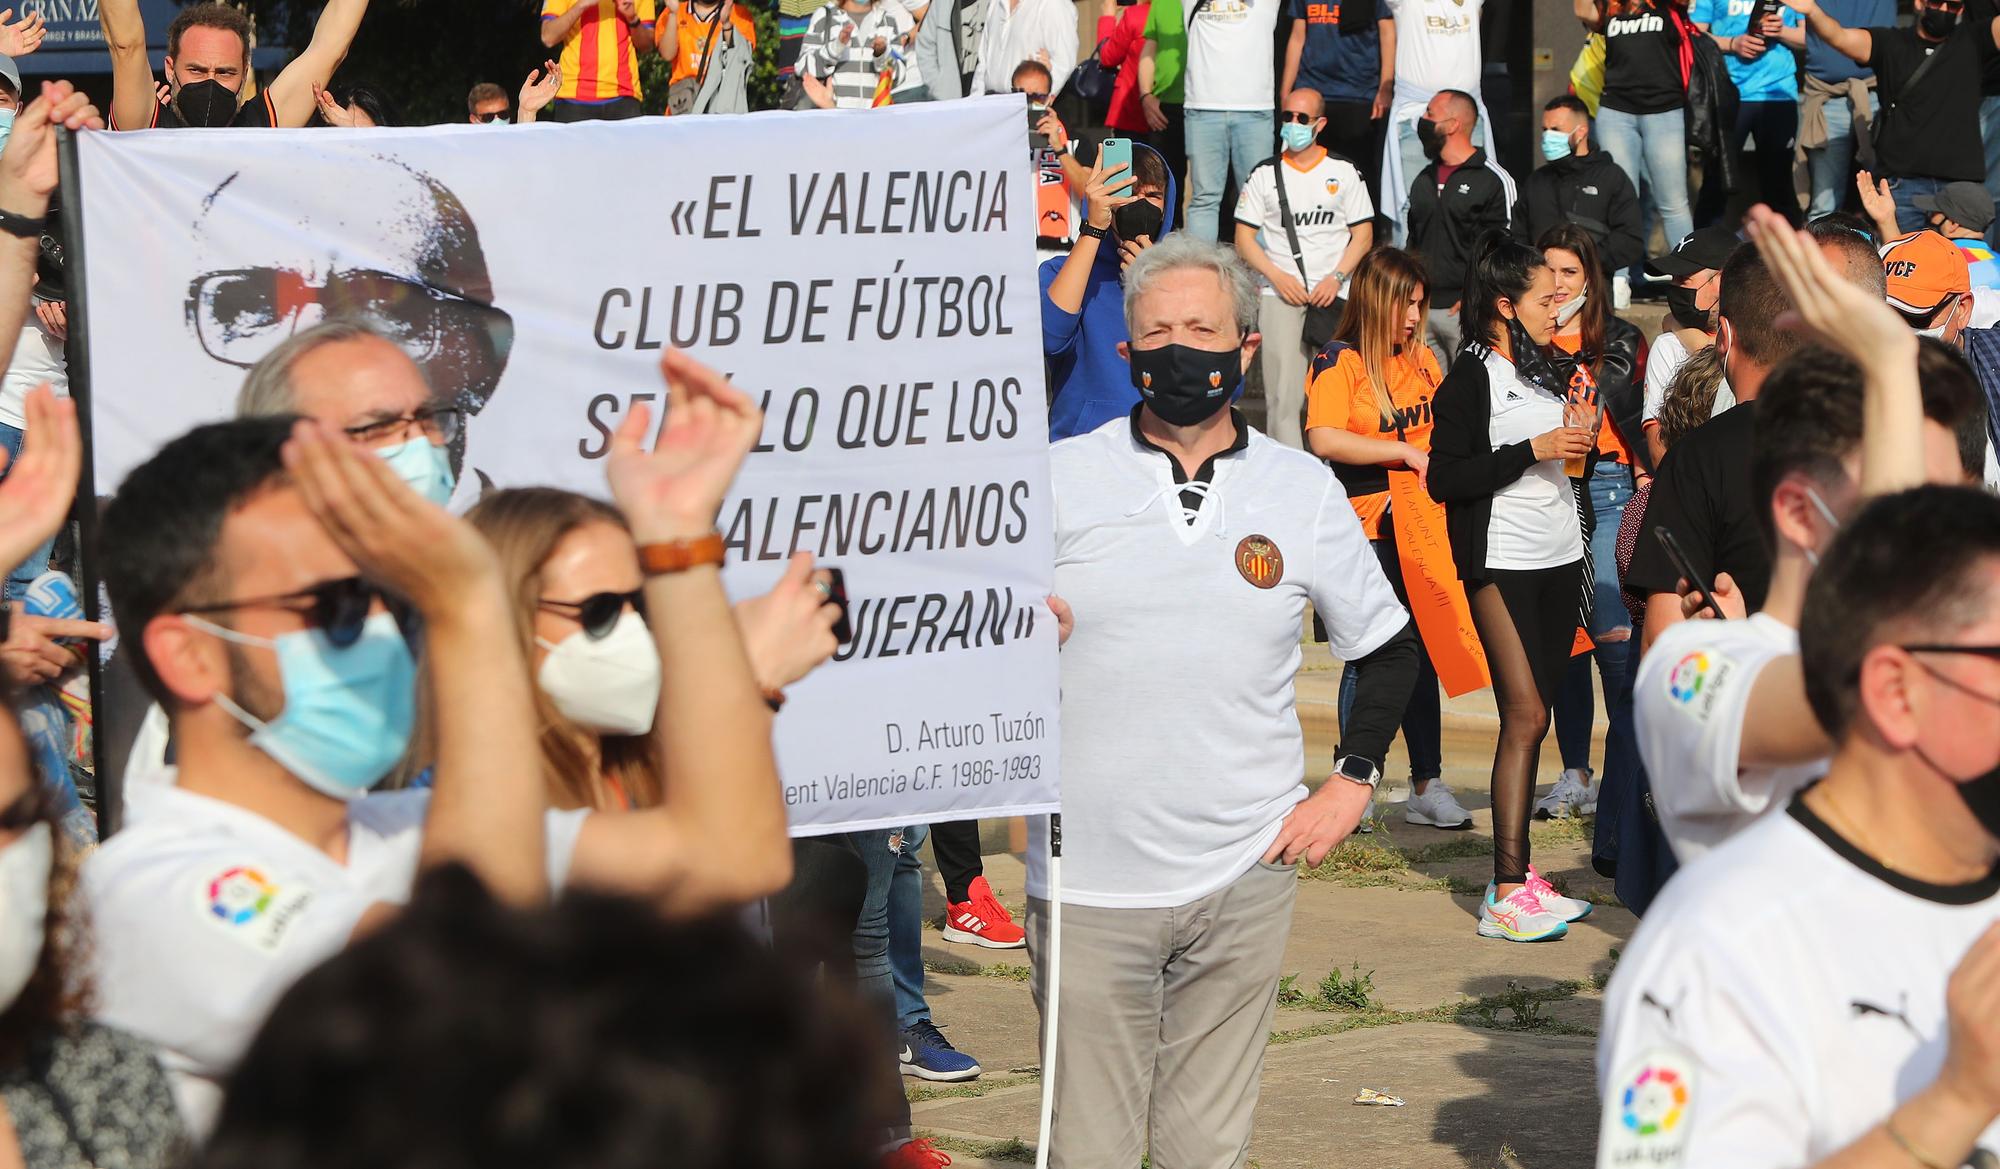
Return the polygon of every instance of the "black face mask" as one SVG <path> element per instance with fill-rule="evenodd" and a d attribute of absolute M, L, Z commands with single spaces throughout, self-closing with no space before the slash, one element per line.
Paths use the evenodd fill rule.
<path fill-rule="evenodd" d="M 1210 351 L 1172 344 L 1153 349 L 1130 348 L 1131 380 L 1152 412 L 1171 426 L 1191 426 L 1207 420 L 1231 402 L 1242 380 L 1241 346 L 1221 351 Z"/>
<path fill-rule="evenodd" d="M 1670 312 L 1684 327 L 1708 330 L 1708 313 L 1697 306 L 1698 289 L 1682 287 L 1676 283 L 1667 290 L 1666 299 Z"/>
<path fill-rule="evenodd" d="M 174 98 L 173 107 L 188 127 L 217 128 L 230 126 L 236 114 L 238 95 L 217 81 L 206 80 L 182 85 Z"/>
<path fill-rule="evenodd" d="M 2000 839 L 2000 766 L 1981 775 L 1956 785 L 1958 794 L 1975 817 L 1991 836 Z"/>
<path fill-rule="evenodd" d="M 1153 242 L 1158 242 L 1164 218 L 1163 210 L 1148 199 L 1143 198 L 1117 208 L 1112 213 L 1114 231 L 1121 240 L 1135 240 L 1142 236 Z"/>
<path fill-rule="evenodd" d="M 1926 9 L 1918 18 L 1918 27 L 1931 40 L 1945 40 L 1958 25 L 1961 13 L 1954 11 L 1947 11 L 1934 7 Z"/>
<path fill-rule="evenodd" d="M 1437 121 L 1429 118 L 1420 118 L 1416 125 L 1416 130 L 1425 158 L 1435 162 L 1440 158 L 1444 142 L 1443 136 L 1439 130 Z"/>

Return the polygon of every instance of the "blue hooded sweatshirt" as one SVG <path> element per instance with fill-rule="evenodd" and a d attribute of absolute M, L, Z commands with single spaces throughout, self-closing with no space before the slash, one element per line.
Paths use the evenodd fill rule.
<path fill-rule="evenodd" d="M 1126 417 L 1140 400 L 1137 389 L 1132 385 L 1128 365 L 1115 348 L 1130 338 L 1124 317 L 1119 251 L 1108 238 L 1100 244 L 1085 292 L 1081 313 L 1071 314 L 1051 303 L 1049 287 L 1068 258 L 1067 254 L 1052 257 L 1040 265 L 1039 278 L 1045 360 L 1052 395 L 1049 413 L 1051 442 L 1093 431 L 1112 419 Z M 1174 175 L 1161 161 L 1167 175 L 1161 238 L 1173 230 L 1178 201 Z M 1149 147 L 1136 141 L 1132 149 L 1159 155 Z"/>

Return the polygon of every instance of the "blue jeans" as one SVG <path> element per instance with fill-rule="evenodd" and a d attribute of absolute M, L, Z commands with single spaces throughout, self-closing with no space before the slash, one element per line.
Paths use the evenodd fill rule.
<path fill-rule="evenodd" d="M 1917 197 L 1937 195 L 1947 183 L 1943 180 L 1924 176 L 1912 176 L 1899 178 L 1890 178 L 1888 182 L 1894 203 L 1898 230 L 1906 234 L 1924 231 L 1930 213 L 1916 207 L 1913 202 Z"/>
<path fill-rule="evenodd" d="M 1632 659 L 1631 619 L 1621 599 L 1615 565 L 1616 539 L 1623 513 L 1634 489 L 1629 465 L 1600 460 L 1587 486 L 1595 523 L 1590 545 L 1594 578 L 1594 601 L 1588 628 L 1594 639 L 1621 627 L 1629 634 L 1624 641 L 1600 642 L 1592 653 L 1572 658 L 1554 707 L 1555 728 L 1564 769 L 1587 769 L 1590 765 L 1591 732 L 1595 714 L 1595 701 L 1590 678 L 1590 658 L 1595 658 L 1607 704 L 1606 775 L 1636 759 L 1636 739 L 1632 724 L 1630 687 L 1627 680 Z"/>
<path fill-rule="evenodd" d="M 1439 778 L 1442 773 L 1441 742 L 1441 707 L 1438 679 L 1430 659 L 1420 640 L 1417 682 L 1402 716 L 1401 729 L 1414 783 Z M 1371 546 L 1399 602 L 1407 606 L 1408 600 L 1393 532 L 1393 515 L 1384 518 L 1381 537 L 1371 541 Z M 1342 727 L 1348 722 L 1357 689 L 1357 672 L 1350 663 L 1344 667 L 1338 692 L 1337 707 Z"/>
<path fill-rule="evenodd" d="M 1982 141 L 1984 145 L 1986 175 L 1985 185 L 1989 193 L 2000 192 L 2000 96 L 1988 96 L 1983 99 L 1980 108 L 1980 121 Z M 2000 218 L 1987 230 L 1987 239 L 1990 246 L 2000 247 Z"/>
<path fill-rule="evenodd" d="M 1190 191 L 1187 230 L 1198 239 L 1217 241 L 1221 199 L 1232 169 L 1240 189 L 1254 167 L 1273 155 L 1274 132 L 1272 111 L 1229 111 L 1186 108 L 1184 120 Z"/>
<path fill-rule="evenodd" d="M 1637 189 L 1646 191 L 1663 224 L 1668 248 L 1676 247 L 1693 229 L 1689 192 L 1689 180 L 1684 109 L 1655 114 L 1637 115 L 1601 107 L 1596 130 L 1600 146 L 1610 153 Z"/>
<path fill-rule="evenodd" d="M 888 959 L 891 970 L 898 1027 L 905 1028 L 931 1016 L 924 994 L 924 970 L 921 949 L 922 941 L 923 893 L 922 864 L 919 851 L 930 830 L 928 826 L 919 825 L 904 830 L 902 849 L 895 859 L 888 894 Z"/>
<path fill-rule="evenodd" d="M 12 601 L 21 599 L 35 579 L 47 570 L 54 543 L 53 536 L 21 564 L 12 568 L 0 593 L 0 599 Z M 8 456 L 5 468 L 0 470 L 0 480 L 4 480 L 7 471 L 11 469 L 21 456 L 24 437 L 23 429 L 0 423 L 0 449 L 4 449 Z"/>
<path fill-rule="evenodd" d="M 1828 138 L 1827 146 L 1806 151 L 1812 191 L 1807 215 L 1816 218 L 1841 209 L 1853 187 L 1853 168 L 1856 145 L 1852 111 L 1846 99 L 1834 99 L 1825 103 L 1824 109 Z M 1880 101 L 1871 91 L 1871 108 L 1879 117 Z"/>
<path fill-rule="evenodd" d="M 891 931 L 889 909 L 894 870 L 900 856 L 889 848 L 893 832 L 890 828 L 846 833 L 842 838 L 863 862 L 867 875 L 866 889 L 853 935 L 852 944 L 857 991 L 863 999 L 890 1009 L 894 998 L 894 983 L 889 955 Z"/>

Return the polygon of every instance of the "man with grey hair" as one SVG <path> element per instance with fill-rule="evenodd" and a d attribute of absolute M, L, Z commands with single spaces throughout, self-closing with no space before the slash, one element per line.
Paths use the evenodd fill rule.
<path fill-rule="evenodd" d="M 339 319 L 314 326 L 287 338 L 254 365 L 239 393 L 236 414 L 241 417 L 299 413 L 334 429 L 386 460 L 402 479 L 434 504 L 447 504 L 457 484 L 448 451 L 463 429 L 463 410 L 435 397 L 421 370 L 402 348 L 360 320 Z"/>
<path fill-rule="evenodd" d="M 1045 864 L 1047 823 L 1030 848 L 1028 931 L 1036 1005 L 1047 1012 L 1051 899 L 1060 897 L 1064 946 L 1059 1043 L 1043 1060 L 1056 1082 L 1052 1164 L 1058 1167 L 1132 1166 L 1149 1147 L 1154 1165 L 1240 1168 L 1247 1156 L 1262 1059 L 1295 893 L 1295 863 L 1319 864 L 1362 820 L 1416 673 L 1417 642 L 1338 482 L 1317 459 L 1254 432 L 1231 404 L 1257 351 L 1258 287 L 1235 252 L 1191 235 L 1172 235 L 1140 253 L 1126 273 L 1123 298 L 1131 342 L 1118 345 L 1142 400 L 1130 415 L 1053 446 L 1057 613 L 1064 635 L 1062 694 L 1064 800 L 1060 889 Z M 1308 796 L 1292 680 L 1300 662 L 1299 635 L 1308 601 L 1325 622 L 1335 655 L 1359 667 L 1359 690 L 1333 775 Z"/>

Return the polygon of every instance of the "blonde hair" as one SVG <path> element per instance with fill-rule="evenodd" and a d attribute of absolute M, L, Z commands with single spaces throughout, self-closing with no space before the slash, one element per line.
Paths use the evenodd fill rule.
<path fill-rule="evenodd" d="M 616 508 L 586 496 L 553 488 L 532 487 L 500 490 L 486 494 L 466 517 L 494 548 L 514 602 L 515 629 L 525 656 L 532 662 L 535 648 L 534 621 L 542 600 L 542 569 L 565 536 L 592 524 L 608 524 L 630 534 L 626 520 Z M 607 778 L 622 786 L 627 803 L 634 809 L 657 805 L 663 797 L 663 783 L 652 736 L 599 736 L 595 758 L 587 745 L 595 733 L 573 722 L 558 710 L 537 684 L 533 689 L 546 779 L 552 803 L 562 807 L 608 808 Z"/>
<path fill-rule="evenodd" d="M 1391 391 L 1388 369 L 1399 346 L 1409 354 L 1425 345 L 1429 301 L 1427 277 L 1421 261 L 1408 252 L 1385 246 L 1371 250 L 1356 269 L 1336 338 L 1353 346 L 1358 354 L 1384 423 L 1394 424 L 1400 415 Z M 1401 337 L 1404 318 L 1411 298 L 1421 290 L 1417 331 L 1406 345 Z"/>

